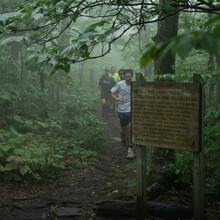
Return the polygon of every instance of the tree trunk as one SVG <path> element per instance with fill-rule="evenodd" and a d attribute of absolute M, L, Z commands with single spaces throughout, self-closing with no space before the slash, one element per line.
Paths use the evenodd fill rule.
<path fill-rule="evenodd" d="M 52 80 L 50 81 L 49 92 L 49 96 L 52 101 L 54 101 L 54 97 L 55 93 L 54 90 L 55 92 L 54 86 L 55 88 L 55 84 L 54 80 Z"/>
<path fill-rule="evenodd" d="M 148 77 L 146 76 L 151 76 L 153 73 L 153 63 L 151 62 L 145 67 L 144 72 L 144 78 Z"/>
<path fill-rule="evenodd" d="M 63 87 L 59 84 L 57 84 L 57 107 L 59 111 L 61 108 L 62 94 L 61 96 L 62 92 L 61 94 L 62 88 Z"/>
<path fill-rule="evenodd" d="M 40 83 L 41 89 L 44 93 L 45 85 L 44 74 L 41 70 L 40 73 Z"/>
<path fill-rule="evenodd" d="M 22 48 L 18 46 L 20 45 L 16 44 L 14 45 L 16 45 L 15 48 L 17 48 L 20 54 L 20 83 L 22 90 L 22 113 L 25 117 L 26 115 L 27 109 L 26 105 L 27 107 L 26 102 L 27 100 L 25 98 L 24 88 L 22 87 L 24 87 L 23 82 L 24 78 L 23 80 L 24 76 L 24 63 L 23 59 Z M 14 57 L 15 59 L 15 54 L 13 55 Z"/>
<path fill-rule="evenodd" d="M 215 85 L 211 79 L 209 82 L 209 93 L 207 102 L 209 107 L 213 106 L 214 95 Z M 211 54 L 209 54 L 208 67 L 208 71 L 213 72 L 214 70 L 214 56 Z"/>
<path fill-rule="evenodd" d="M 83 76 L 84 66 L 85 62 L 82 62 L 80 66 L 80 86 L 82 86 Z"/>
<path fill-rule="evenodd" d="M 220 102 L 220 93 L 219 95 L 220 91 L 220 86 L 219 82 L 216 82 L 216 93 L 215 102 L 217 106 Z M 217 68 L 218 74 L 220 74 L 220 52 L 219 50 L 216 56 L 216 58 Z"/>
<path fill-rule="evenodd" d="M 170 16 L 159 22 L 158 23 L 158 28 L 157 33 L 153 39 L 155 43 L 155 45 L 157 45 L 177 35 L 178 30 L 178 26 L 179 14 L 177 13 L 171 16 Z M 174 152 L 174 150 L 173 150 L 154 148 L 153 151 L 152 156 L 153 154 L 152 162 L 152 166 L 153 172 L 155 176 L 155 181 L 160 184 L 160 183 L 164 181 L 165 177 L 165 175 L 161 172 L 164 162 L 170 161 L 173 162 L 175 157 Z M 175 56 L 170 52 L 169 52 L 159 61 L 155 62 L 154 74 L 175 74 L 175 70 L 173 67 L 175 64 Z M 169 2 L 169 0 L 160 0 L 160 5 L 164 5 L 164 4 Z M 166 15 L 168 14 L 162 13 L 161 17 L 168 16 Z"/>
<path fill-rule="evenodd" d="M 42 98 L 42 105 L 41 112 L 42 110 L 41 115 L 41 116 L 43 119 L 48 117 L 48 114 L 47 105 L 44 98 L 43 100 Z M 44 95 L 45 90 L 45 81 L 44 72 L 42 71 L 40 71 L 40 85 L 43 97 L 45 94 Z"/>
<path fill-rule="evenodd" d="M 220 84 L 218 81 L 217 83 L 216 96 L 216 103 L 217 105 L 220 104 Z"/>
<path fill-rule="evenodd" d="M 209 83 L 209 94 L 207 102 L 210 107 L 213 106 L 213 102 L 214 92 L 215 85 L 212 81 L 212 79 Z M 215 67 L 214 57 L 213 54 L 209 54 L 208 66 L 208 70 L 209 72 L 213 72 Z M 212 29 L 212 25 L 211 24 L 208 28 L 208 30 L 210 33 Z M 210 18 L 211 20 L 212 14 L 209 13 L 208 16 L 209 20 Z"/>
<path fill-rule="evenodd" d="M 21 83 L 23 83 L 24 69 L 24 63 L 23 58 L 22 49 L 20 46 L 19 50 L 20 54 L 20 75 Z"/>
<path fill-rule="evenodd" d="M 92 69 L 90 69 L 90 87 L 93 88 L 94 88 L 95 84 L 94 86 L 94 70 Z"/>
<path fill-rule="evenodd" d="M 19 53 L 20 47 L 18 43 L 16 42 L 12 42 L 11 45 L 11 59 L 15 61 L 19 59 Z"/>
<path fill-rule="evenodd" d="M 157 45 L 177 35 L 178 29 L 179 14 L 177 13 L 174 15 L 170 16 L 159 22 L 158 23 L 158 28 L 157 33 L 153 38 L 154 43 L 155 41 L 155 45 Z M 155 62 L 155 65 L 154 74 L 166 74 L 168 73 L 173 74 L 175 73 L 175 69 L 171 68 L 174 66 L 175 62 L 175 56 L 170 52 L 168 52 L 160 62 Z M 169 2 L 169 0 L 160 0 L 160 5 L 164 5 L 166 3 L 164 2 Z M 163 12 L 162 17 L 166 16 L 168 15 L 164 13 Z"/>

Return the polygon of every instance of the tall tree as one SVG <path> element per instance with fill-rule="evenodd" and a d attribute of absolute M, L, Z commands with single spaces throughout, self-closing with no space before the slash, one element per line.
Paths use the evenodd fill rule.
<path fill-rule="evenodd" d="M 157 33 L 153 38 L 156 48 L 161 42 L 165 42 L 169 39 L 177 35 L 178 30 L 178 26 L 179 14 L 177 8 L 172 8 L 172 7 L 168 9 L 170 10 L 165 10 L 161 12 L 161 16 L 162 20 L 158 22 L 158 26 Z M 163 165 L 165 161 L 174 161 L 174 150 L 159 149 L 155 148 L 154 147 L 153 152 L 152 166 L 155 172 L 157 181 L 162 182 L 163 182 L 164 178 L 164 177 L 161 172 L 162 168 Z M 170 51 L 164 55 L 160 60 L 156 61 L 155 62 L 154 75 L 160 74 L 174 74 L 176 69 L 172 67 L 175 65 L 175 55 L 173 55 Z M 169 4 L 172 2 L 169 0 L 160 0 L 160 5 L 164 7 L 165 4 Z M 172 16 L 168 15 L 172 14 Z"/>
<path fill-rule="evenodd" d="M 176 8 L 171 8 L 170 11 L 162 11 L 160 17 L 164 19 L 158 22 L 158 28 L 157 33 L 153 39 L 154 42 L 156 47 L 162 42 L 164 42 L 173 37 L 177 35 L 178 30 L 178 26 L 179 14 Z M 173 74 L 175 73 L 175 69 L 171 67 L 173 67 L 175 63 L 175 55 L 174 55 L 169 51 L 160 61 L 156 62 L 155 61 L 155 66 L 154 73 L 157 74 L 164 74 L 168 73 Z M 160 0 L 160 5 L 163 6 L 166 4 L 170 4 L 170 0 Z M 169 14 L 174 14 L 170 17 Z"/>

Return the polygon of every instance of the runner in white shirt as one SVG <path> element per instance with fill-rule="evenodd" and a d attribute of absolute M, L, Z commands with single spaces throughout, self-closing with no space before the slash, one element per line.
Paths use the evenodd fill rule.
<path fill-rule="evenodd" d="M 131 122 L 131 81 L 133 76 L 133 72 L 131 69 L 128 69 L 124 70 L 125 80 L 122 80 L 115 84 L 113 88 L 111 90 L 111 94 L 112 98 L 118 101 L 118 114 L 120 122 L 121 127 L 121 131 L 122 143 L 127 145 L 128 147 L 128 151 L 127 158 L 131 158 L 131 159 L 135 157 L 133 150 L 133 148 L 131 142 L 131 134 L 130 136 L 131 130 L 130 126 Z"/>

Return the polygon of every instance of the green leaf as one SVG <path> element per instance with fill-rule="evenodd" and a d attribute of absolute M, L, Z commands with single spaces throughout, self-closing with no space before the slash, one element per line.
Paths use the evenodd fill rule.
<path fill-rule="evenodd" d="M 10 163 L 6 164 L 6 166 L 4 168 L 5 172 L 6 171 L 16 170 L 18 167 L 19 166 L 15 163 Z"/>
<path fill-rule="evenodd" d="M 82 51 L 82 55 L 81 53 L 82 57 L 86 58 L 89 57 L 90 54 L 88 50 L 89 49 L 87 45 L 85 44 L 83 45 L 82 45 L 80 49 Z"/>
<path fill-rule="evenodd" d="M 10 127 L 10 130 L 12 134 L 19 136 L 20 136 L 22 135 L 18 132 L 12 127 Z"/>
<path fill-rule="evenodd" d="M 165 1 L 164 7 L 164 11 L 167 15 L 168 14 L 174 11 L 174 7 L 168 2 Z"/>
<path fill-rule="evenodd" d="M 32 13 L 32 17 L 37 21 L 45 17 L 44 16 L 42 13 L 41 13 Z"/>
<path fill-rule="evenodd" d="M 64 70 L 67 74 L 70 70 L 70 64 L 65 64 L 64 66 Z"/>
<path fill-rule="evenodd" d="M 155 52 L 155 59 L 162 60 L 168 52 L 173 52 L 171 53 L 175 54 L 175 50 L 174 49 L 175 45 L 175 41 L 167 41 L 169 42 L 165 42 L 160 45 L 159 45 L 158 49 L 159 47 L 158 51 Z"/>
<path fill-rule="evenodd" d="M 40 177 L 39 173 L 34 173 L 32 174 L 36 180 L 40 180 L 41 179 L 41 175 Z"/>
<path fill-rule="evenodd" d="M 190 52 L 196 45 L 196 40 L 195 35 L 191 34 L 187 34 L 185 35 L 179 36 L 175 47 L 175 50 L 179 56 L 183 59 L 187 57 Z"/>
<path fill-rule="evenodd" d="M 163 11 L 163 6 L 161 5 L 157 5 L 159 6 L 155 6 L 154 9 L 156 13 L 161 13 L 159 12 Z"/>
<path fill-rule="evenodd" d="M 1 149 L 5 152 L 6 152 L 14 148 L 13 146 L 9 145 L 4 145 L 3 149 Z"/>
<path fill-rule="evenodd" d="M 57 64 L 58 62 L 56 58 L 52 57 L 49 62 L 52 66 L 58 65 Z"/>
<path fill-rule="evenodd" d="M 20 116 L 16 115 L 15 116 L 14 114 L 13 119 L 19 122 L 23 122 Z"/>
<path fill-rule="evenodd" d="M 217 22 L 219 23 L 220 19 L 220 15 L 217 15 L 212 17 L 206 22 L 205 27 L 206 25 L 206 27 L 210 25 L 212 25 Z"/>
<path fill-rule="evenodd" d="M 101 27 L 105 24 L 109 22 L 105 20 L 102 20 L 102 21 L 95 23 L 91 25 L 87 28 L 85 32 L 94 32 L 97 27 Z"/>
<path fill-rule="evenodd" d="M 105 34 L 107 36 L 114 33 L 120 29 L 116 27 L 115 27 L 113 28 L 112 28 L 106 31 Z"/>
<path fill-rule="evenodd" d="M 0 97 L 1 99 L 10 101 L 10 95 L 8 94 L 0 94 Z"/>
<path fill-rule="evenodd" d="M 71 20 L 74 22 L 76 22 L 77 19 L 79 14 L 78 13 L 74 13 L 70 15 Z"/>
<path fill-rule="evenodd" d="M 42 50 L 41 46 L 40 46 L 37 44 L 32 44 L 28 49 L 28 50 L 36 53 L 40 53 Z"/>
<path fill-rule="evenodd" d="M 87 32 L 83 34 L 78 38 L 77 42 L 80 43 L 88 43 L 86 42 L 90 41 L 90 37 L 92 34 L 92 32 Z"/>
<path fill-rule="evenodd" d="M 108 36 L 104 35 L 99 35 L 97 39 L 97 41 L 102 43 L 106 42 L 107 38 L 106 37 Z"/>
<path fill-rule="evenodd" d="M 151 55 L 154 49 L 154 47 L 152 47 L 141 57 L 140 61 L 140 65 L 142 68 L 148 64 L 152 59 L 153 57 Z"/>
<path fill-rule="evenodd" d="M 27 5 L 26 10 L 29 14 L 33 12 L 34 10 L 34 6 L 30 5 Z"/>
<path fill-rule="evenodd" d="M 4 134 L 5 137 L 10 137 L 11 133 L 9 131 L 5 131 Z"/>
<path fill-rule="evenodd" d="M 50 126 L 46 123 L 38 121 L 38 124 L 44 128 L 48 128 Z"/>
<path fill-rule="evenodd" d="M 27 172 L 31 170 L 30 169 L 29 165 L 24 165 L 20 167 L 20 173 L 23 175 L 27 173 Z"/>
<path fill-rule="evenodd" d="M 26 119 L 25 118 L 25 123 L 27 126 L 31 126 L 33 123 L 33 121 Z"/>
<path fill-rule="evenodd" d="M 24 40 L 28 40 L 28 37 L 24 36 L 11 36 L 13 37 L 9 37 L 1 41 L 1 45 L 2 45 L 14 42 L 20 42 Z"/>
<path fill-rule="evenodd" d="M 217 51 L 217 47 L 218 43 L 216 37 L 215 38 L 214 34 L 206 32 L 201 32 L 200 34 L 199 32 L 198 39 L 199 43 L 202 49 L 206 50 L 211 53 L 215 53 Z"/>
<path fill-rule="evenodd" d="M 75 49 L 77 49 L 79 45 L 79 43 L 74 43 L 72 44 L 61 51 L 60 55 L 62 56 L 65 55 L 72 55 Z"/>
<path fill-rule="evenodd" d="M 60 15 L 56 15 L 55 18 L 56 22 L 58 22 L 62 20 L 62 16 Z"/>
<path fill-rule="evenodd" d="M 10 12 L 12 13 L 8 13 L 0 14 L 0 21 L 5 21 L 9 19 L 10 18 L 15 18 L 20 16 L 23 14 L 20 12 Z"/>
<path fill-rule="evenodd" d="M 47 53 L 44 53 L 37 55 L 37 62 L 39 63 L 43 63 L 41 62 L 47 61 L 48 57 L 48 54 Z"/>
<path fill-rule="evenodd" d="M 125 15 L 120 15 L 118 18 L 120 22 L 120 24 L 125 24 L 129 22 L 130 18 L 129 16 Z"/>
<path fill-rule="evenodd" d="M 4 135 L 3 137 L 2 132 L 0 128 L 0 141 L 1 143 L 4 139 Z"/>
<path fill-rule="evenodd" d="M 159 57 L 159 54 L 163 51 L 160 49 L 164 47 L 168 44 L 166 43 L 162 44 L 162 43 L 156 46 L 151 46 L 148 50 L 142 57 L 140 61 L 141 68 L 142 67 L 143 67 L 147 65 L 147 63 L 148 63 L 152 60 L 157 61 Z"/>
<path fill-rule="evenodd" d="M 220 24 L 216 25 L 213 29 L 213 33 L 218 40 L 220 41 Z"/>

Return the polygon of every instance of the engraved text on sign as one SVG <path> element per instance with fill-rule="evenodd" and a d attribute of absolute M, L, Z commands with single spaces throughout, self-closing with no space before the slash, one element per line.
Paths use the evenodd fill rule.
<path fill-rule="evenodd" d="M 135 144 L 147 146 L 193 151 L 199 151 L 199 84 L 195 83 L 184 83 L 146 82 L 132 82 L 132 142 Z"/>

